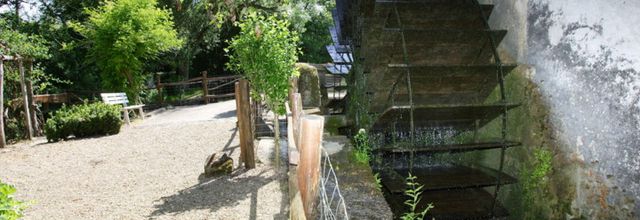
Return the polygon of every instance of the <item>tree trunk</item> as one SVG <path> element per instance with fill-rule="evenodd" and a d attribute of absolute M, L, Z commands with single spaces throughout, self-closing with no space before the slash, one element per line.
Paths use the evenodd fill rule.
<path fill-rule="evenodd" d="M 3 58 L 4 57 L 0 56 L 0 148 L 4 148 L 6 144 L 5 140 L 4 123 L 4 109 L 3 82 L 4 73 Z"/>
<path fill-rule="evenodd" d="M 278 114 L 274 112 L 274 127 L 275 155 L 275 162 L 276 168 L 279 168 L 280 166 L 280 135 L 279 120 L 279 116 Z"/>

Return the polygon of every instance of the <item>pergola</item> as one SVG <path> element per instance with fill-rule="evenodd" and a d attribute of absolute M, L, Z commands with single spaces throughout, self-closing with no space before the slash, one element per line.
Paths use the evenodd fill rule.
<path fill-rule="evenodd" d="M 31 72 L 33 67 L 31 59 L 24 58 L 18 55 L 14 56 L 4 55 L 0 55 L 0 124 L 0 148 L 6 147 L 6 141 L 4 127 L 4 117 L 5 113 L 4 108 L 4 63 L 5 61 L 17 63 L 19 69 L 20 77 L 20 84 L 25 115 L 25 124 L 27 128 L 28 139 L 31 140 L 34 135 L 34 127 L 38 127 L 36 117 L 31 117 L 36 115 L 35 109 L 29 107 L 33 96 L 32 88 L 27 89 L 27 87 L 31 87 L 31 82 L 27 83 L 25 79 L 25 73 L 24 62 L 28 62 L 29 68 Z"/>

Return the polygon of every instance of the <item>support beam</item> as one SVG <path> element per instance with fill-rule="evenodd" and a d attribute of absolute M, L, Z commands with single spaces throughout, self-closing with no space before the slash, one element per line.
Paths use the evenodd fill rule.
<path fill-rule="evenodd" d="M 5 135 L 4 128 L 4 96 L 3 91 L 4 87 L 3 83 L 4 71 L 3 60 L 4 58 L 0 56 L 0 148 L 4 148 L 6 145 Z"/>
<path fill-rule="evenodd" d="M 24 106 L 25 124 L 27 132 L 27 136 L 28 140 L 32 140 L 34 135 L 33 134 L 33 129 L 31 121 L 28 99 L 28 95 L 27 91 L 24 66 L 22 58 L 17 61 L 19 68 L 20 76 L 20 80 L 23 102 Z"/>
<path fill-rule="evenodd" d="M 34 97 L 32 81 L 30 79 L 27 83 L 28 101 L 31 112 L 30 111 L 31 116 L 31 120 L 34 133 L 34 135 L 38 136 L 42 135 L 39 124 L 38 120 L 37 111 L 37 106 L 35 102 L 34 101 Z M 29 59 L 28 63 L 29 69 L 29 75 L 33 77 L 33 61 Z"/>

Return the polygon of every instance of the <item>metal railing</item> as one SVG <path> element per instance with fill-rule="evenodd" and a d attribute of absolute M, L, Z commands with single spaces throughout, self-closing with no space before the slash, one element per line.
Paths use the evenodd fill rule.
<path fill-rule="evenodd" d="M 319 189 L 320 195 L 320 201 L 319 205 L 320 215 L 320 219 L 327 220 L 336 220 L 349 219 L 344 197 L 343 197 L 339 187 L 338 179 L 330 159 L 329 155 L 323 147 L 322 150 L 322 156 L 320 185 Z"/>

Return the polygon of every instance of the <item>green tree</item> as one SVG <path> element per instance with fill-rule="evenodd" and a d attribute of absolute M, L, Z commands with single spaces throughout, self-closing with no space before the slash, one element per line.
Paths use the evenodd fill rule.
<path fill-rule="evenodd" d="M 74 28 L 85 37 L 90 47 L 89 52 L 91 61 L 95 62 L 100 71 L 103 88 L 115 91 L 125 91 L 136 101 L 143 84 L 143 68 L 145 63 L 158 57 L 160 53 L 168 51 L 179 47 L 182 43 L 173 27 L 172 16 L 168 10 L 156 8 L 157 0 L 117 0 L 109 1 L 95 9 L 87 11 L 89 18 L 83 25 L 73 24 Z"/>
<path fill-rule="evenodd" d="M 38 35 L 28 34 L 18 31 L 10 27 L 8 23 L 4 18 L 0 18 L 0 55 L 10 55 L 14 56 L 19 55 L 22 57 L 30 59 L 35 58 L 49 58 L 47 43 L 42 37 Z"/>
<path fill-rule="evenodd" d="M 274 111 L 275 140 L 276 152 L 279 152 L 279 128 L 278 117 L 286 112 L 284 104 L 287 100 L 289 85 L 289 79 L 293 76 L 299 75 L 295 65 L 299 51 L 297 47 L 299 39 L 296 32 L 293 32 L 288 29 L 288 21 L 284 20 L 279 20 L 274 15 L 267 18 L 254 14 L 249 14 L 239 25 L 241 30 L 239 35 L 232 39 L 227 52 L 231 52 L 229 67 L 243 73 L 251 83 L 251 87 L 255 94 L 262 94 L 269 108 Z M 276 164 L 279 164 L 279 156 L 276 156 Z"/>

